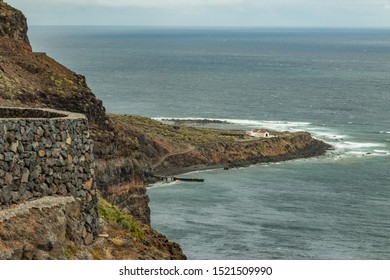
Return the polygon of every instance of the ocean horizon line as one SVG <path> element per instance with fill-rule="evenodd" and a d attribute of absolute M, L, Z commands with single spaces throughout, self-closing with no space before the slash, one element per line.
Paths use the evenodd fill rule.
<path fill-rule="evenodd" d="M 65 25 L 61 24 L 52 24 L 48 25 L 44 24 L 33 24 L 29 27 L 120 27 L 135 28 L 158 29 L 201 29 L 199 30 L 208 29 L 234 29 L 238 30 L 242 29 L 277 30 L 363 30 L 390 30 L 390 26 L 248 26 L 240 26 L 236 25 L 230 26 L 220 25 L 212 26 L 204 25 L 206 26 L 183 25 L 133 25 L 99 24 L 88 24 L 84 25 L 74 24 L 76 25 L 70 24 Z"/>

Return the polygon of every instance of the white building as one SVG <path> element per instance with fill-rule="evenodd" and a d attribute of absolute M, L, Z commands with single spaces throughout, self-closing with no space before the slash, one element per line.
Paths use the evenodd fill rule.
<path fill-rule="evenodd" d="M 268 138 L 270 137 L 270 133 L 266 130 L 259 129 L 255 129 L 251 131 L 247 131 L 247 135 L 254 137 L 261 138 Z"/>

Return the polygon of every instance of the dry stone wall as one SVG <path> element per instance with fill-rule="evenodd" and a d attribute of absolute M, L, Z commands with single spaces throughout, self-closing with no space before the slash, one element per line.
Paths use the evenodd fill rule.
<path fill-rule="evenodd" d="M 94 181 L 94 161 L 92 151 L 92 143 L 88 130 L 88 122 L 85 115 L 46 109 L 0 108 L 0 210 L 10 208 L 14 205 L 48 196 L 73 196 L 81 205 L 81 215 L 78 226 L 81 230 L 83 239 L 88 245 L 98 233 L 97 198 L 96 189 Z"/>

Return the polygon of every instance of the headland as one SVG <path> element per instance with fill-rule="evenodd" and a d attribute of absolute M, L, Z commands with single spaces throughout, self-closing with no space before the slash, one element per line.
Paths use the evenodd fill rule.
<path fill-rule="evenodd" d="M 169 125 L 144 117 L 107 114 L 103 105 L 87 85 L 85 77 L 68 69 L 43 53 L 34 53 L 28 39 L 26 19 L 21 12 L 0 1 L 0 105 L 6 107 L 53 109 L 82 114 L 83 129 L 72 128 L 75 134 L 80 133 L 80 138 L 87 137 L 86 142 L 69 141 L 67 135 L 59 133 L 59 148 L 76 142 L 77 161 L 72 153 L 70 157 L 52 147 L 47 147 L 54 165 L 59 164 L 58 171 L 46 167 L 47 161 L 34 161 L 30 171 L 31 160 L 22 157 L 23 168 L 15 168 L 9 176 L 9 161 L 1 158 L 0 163 L 8 166 L 7 171 L 0 174 L 2 197 L 2 211 L 7 220 L 0 221 L 0 257 L 6 259 L 186 259 L 179 245 L 170 241 L 150 227 L 150 212 L 146 187 L 154 179 L 148 174 L 173 175 L 196 170 L 246 166 L 252 164 L 296 159 L 322 155 L 332 147 L 304 132 L 272 132 L 275 137 L 260 139 L 249 138 L 242 131 L 192 127 L 179 122 Z M 13 158 L 28 151 L 33 158 L 44 158 L 49 154 L 41 148 L 49 145 L 52 127 L 48 119 L 49 125 L 33 131 L 31 135 L 38 143 L 36 149 L 28 146 L 27 140 L 23 142 L 13 137 L 3 136 L 7 147 L 13 154 Z M 91 153 L 88 163 L 94 168 L 85 168 L 86 146 L 90 140 L 94 143 L 87 149 Z M 73 194 L 71 188 L 62 188 L 80 174 L 80 180 L 74 182 L 77 189 Z M 23 125 L 28 117 L 19 108 L 19 117 Z M 28 209 L 10 216 L 11 208 Z M 75 207 L 80 196 L 85 203 Z M 65 168 L 69 175 L 64 176 L 61 168 Z M 57 236 L 54 243 L 47 236 Z M 44 200 L 41 205 L 37 201 L 42 195 Z M 80 164 L 83 170 L 70 166 Z M 85 184 L 93 178 L 93 185 Z M 14 136 L 19 128 L 13 127 Z M 44 190 L 36 191 L 41 186 L 45 186 Z M 24 193 L 18 192 L 22 186 Z M 21 231 L 22 227 L 30 230 Z M 37 208 L 35 203 L 43 206 Z"/>

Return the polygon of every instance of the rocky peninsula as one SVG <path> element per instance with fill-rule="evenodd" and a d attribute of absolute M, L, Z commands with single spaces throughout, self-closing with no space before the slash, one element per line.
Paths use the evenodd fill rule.
<path fill-rule="evenodd" d="M 85 206 L 77 202 L 77 195 L 69 194 L 68 198 L 61 198 L 57 192 L 49 193 L 38 206 L 34 196 L 16 201 L 11 205 L 1 204 L 0 216 L 8 217 L 0 220 L 0 259 L 186 259 L 178 244 L 171 242 L 150 227 L 150 213 L 146 185 L 154 180 L 149 174 L 172 175 L 189 171 L 219 167 L 235 167 L 258 163 L 295 159 L 323 155 L 331 146 L 314 138 L 306 132 L 275 132 L 273 138 L 255 139 L 249 138 L 241 131 L 189 127 L 182 123 L 167 124 L 144 117 L 107 114 L 102 101 L 97 99 L 88 86 L 84 77 L 73 72 L 44 54 L 33 52 L 28 39 L 26 19 L 21 12 L 0 1 L 0 103 L 1 107 L 46 108 L 84 114 L 88 123 L 88 140 L 93 140 L 93 172 L 87 174 L 88 179 L 93 176 L 98 196 L 95 205 L 99 218 L 98 228 L 91 230 L 74 230 L 79 220 L 86 224 Z M 0 175 L 1 182 L 0 189 L 7 187 L 18 189 L 24 173 L 12 173 L 12 180 L 4 181 L 8 169 Z M 15 139 L 6 138 L 3 147 L 10 149 Z M 38 175 L 47 176 L 42 168 Z M 46 181 L 47 188 L 51 189 L 51 183 Z M 5 160 L 0 158 L 0 164 Z"/>

